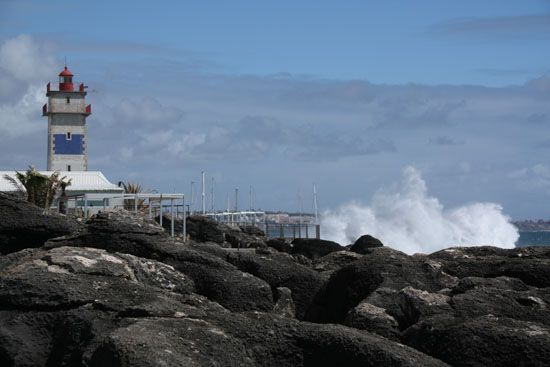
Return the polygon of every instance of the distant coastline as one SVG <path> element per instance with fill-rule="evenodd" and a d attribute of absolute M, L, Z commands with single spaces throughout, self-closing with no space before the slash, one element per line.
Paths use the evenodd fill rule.
<path fill-rule="evenodd" d="M 517 227 L 519 231 L 524 232 L 546 232 L 550 231 L 550 220 L 547 221 L 540 219 L 536 220 L 531 220 L 511 221 Z"/>

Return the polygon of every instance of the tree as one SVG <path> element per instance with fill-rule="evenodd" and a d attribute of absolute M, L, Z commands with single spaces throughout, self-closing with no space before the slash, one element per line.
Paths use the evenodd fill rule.
<path fill-rule="evenodd" d="M 4 178 L 10 182 L 22 195 L 26 196 L 27 201 L 45 209 L 49 209 L 51 206 L 55 198 L 71 184 L 71 179 L 67 180 L 66 176 L 60 177 L 59 171 L 55 171 L 51 176 L 44 175 L 39 172 L 33 167 L 29 165 L 29 169 L 24 173 L 16 172 L 14 178 L 8 175 L 4 175 Z"/>
<path fill-rule="evenodd" d="M 142 186 L 138 183 L 127 182 L 127 183 L 122 182 L 122 186 L 126 194 L 138 194 L 143 192 Z M 135 199 L 124 199 L 124 209 L 129 210 L 135 210 Z M 137 207 L 140 211 L 145 207 L 144 205 L 145 199 L 138 199 L 137 203 Z"/>

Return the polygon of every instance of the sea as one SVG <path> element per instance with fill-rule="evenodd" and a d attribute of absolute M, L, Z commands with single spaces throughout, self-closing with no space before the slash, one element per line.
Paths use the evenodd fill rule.
<path fill-rule="evenodd" d="M 537 246 L 550 246 L 550 231 L 520 231 L 519 233 L 520 237 L 516 243 L 516 247 Z"/>

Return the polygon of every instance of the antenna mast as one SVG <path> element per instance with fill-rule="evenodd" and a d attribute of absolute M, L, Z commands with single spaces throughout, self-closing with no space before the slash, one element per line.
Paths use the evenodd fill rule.
<path fill-rule="evenodd" d="M 194 181 L 191 181 L 191 199 L 190 197 L 191 205 L 191 214 L 193 214 L 194 210 Z"/>
<path fill-rule="evenodd" d="M 313 184 L 313 202 L 314 206 L 315 222 L 318 223 L 318 208 L 317 193 L 316 186 L 317 185 Z"/>
<path fill-rule="evenodd" d="M 249 193 L 249 211 L 252 211 L 253 205 L 253 198 L 252 194 L 253 195 L 252 187 L 250 184 Z"/>
<path fill-rule="evenodd" d="M 206 210 L 205 191 L 205 173 L 203 170 L 201 174 L 202 176 L 202 191 L 201 198 L 202 214 L 204 215 L 206 214 Z"/>
<path fill-rule="evenodd" d="M 214 177 L 211 177 L 211 210 L 213 214 L 214 212 Z"/>
<path fill-rule="evenodd" d="M 298 194 L 299 204 L 299 219 L 300 229 L 301 231 L 302 217 L 303 207 L 301 191 L 299 190 Z"/>

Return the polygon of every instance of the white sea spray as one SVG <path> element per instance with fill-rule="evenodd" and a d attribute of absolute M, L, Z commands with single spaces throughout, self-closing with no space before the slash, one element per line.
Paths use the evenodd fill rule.
<path fill-rule="evenodd" d="M 400 184 L 394 189 L 377 191 L 368 205 L 350 201 L 334 210 L 325 211 L 322 216 L 322 237 L 345 245 L 353 242 L 363 234 L 369 234 L 378 238 L 387 246 L 397 249 L 409 254 L 418 253 L 429 253 L 452 246 L 472 246 L 489 245 L 512 249 L 519 236 L 517 228 L 510 223 L 510 218 L 504 214 L 502 206 L 496 203 L 484 202 L 469 203 L 455 208 L 445 209 L 437 198 L 429 196 L 426 184 L 418 170 L 411 166 L 404 168 Z"/>

